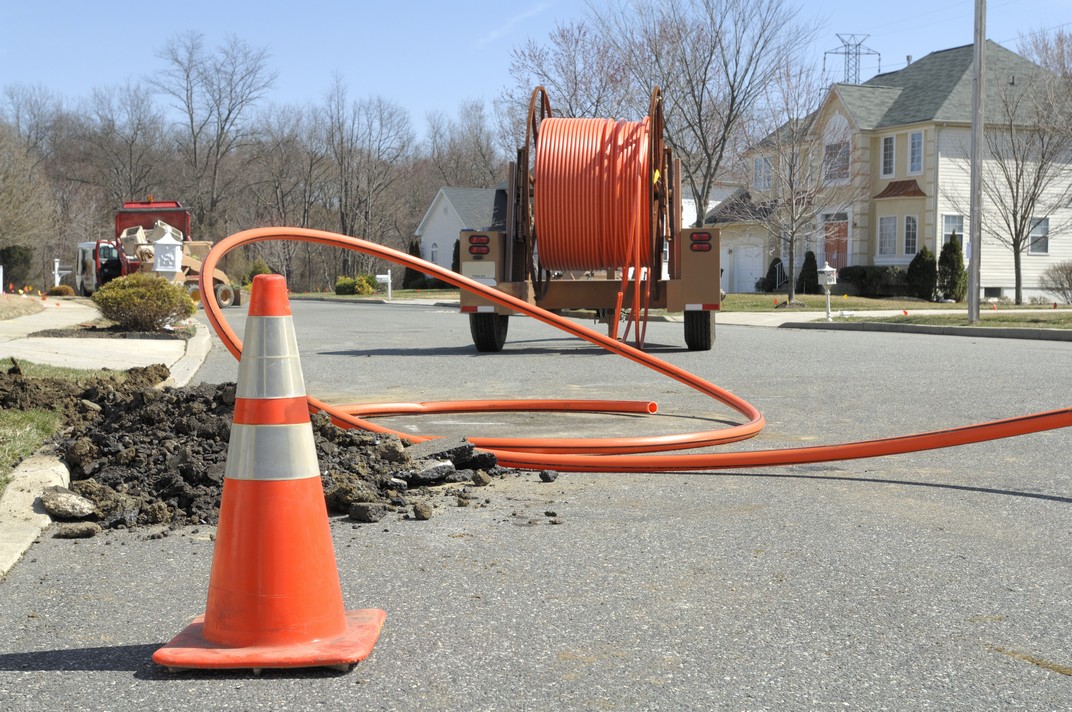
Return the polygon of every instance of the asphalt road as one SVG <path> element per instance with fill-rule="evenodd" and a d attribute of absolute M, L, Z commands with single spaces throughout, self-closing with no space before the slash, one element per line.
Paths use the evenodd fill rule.
<path fill-rule="evenodd" d="M 486 508 L 459 508 L 446 496 L 430 521 L 385 520 L 374 526 L 332 521 L 346 605 L 387 609 L 387 623 L 371 658 L 348 674 L 321 671 L 169 674 L 151 664 L 149 655 L 203 609 L 212 549 L 208 528 L 183 530 L 159 541 L 124 532 L 77 543 L 43 537 L 0 584 L 0 709 L 458 709 L 463 710 L 632 709 L 1067 709 L 1072 701 L 1072 476 L 1067 465 L 1072 428 L 999 442 L 865 461 L 700 474 L 564 474 L 549 484 L 529 472 L 492 483 Z M 648 349 L 745 397 L 766 413 L 768 430 L 737 448 L 787 447 L 881 437 L 1068 406 L 1072 387 L 1072 343 L 719 326 L 715 349 L 707 354 L 684 351 L 681 323 L 649 325 Z M 451 309 L 411 305 L 293 304 L 308 392 L 339 402 L 513 397 L 652 398 L 664 414 L 650 418 L 541 415 L 397 418 L 398 427 L 422 433 L 598 435 L 673 432 L 736 418 L 726 409 L 640 367 L 564 337 L 528 319 L 514 319 L 506 352 L 479 356 L 471 348 L 466 320 Z M 216 347 L 197 377 L 207 381 L 234 380 L 235 363 Z"/>

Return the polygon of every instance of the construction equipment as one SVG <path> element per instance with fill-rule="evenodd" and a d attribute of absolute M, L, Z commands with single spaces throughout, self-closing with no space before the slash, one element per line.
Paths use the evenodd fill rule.
<path fill-rule="evenodd" d="M 213 244 L 207 241 L 194 241 L 190 239 L 191 214 L 189 210 L 176 201 L 155 201 L 151 198 L 143 202 L 125 202 L 115 215 L 115 239 L 80 243 L 75 269 L 75 289 L 81 295 L 88 296 L 112 279 L 139 271 L 152 272 L 154 265 L 154 243 L 169 233 L 183 244 L 181 270 L 176 276 L 190 292 L 195 301 L 200 301 L 199 278 L 203 261 Z M 221 270 L 215 269 L 212 280 L 215 296 L 221 306 L 239 305 L 240 301 L 239 293 L 232 286 L 229 277 Z"/>
<path fill-rule="evenodd" d="M 652 90 L 648 117 L 639 122 L 554 117 L 545 88 L 537 86 L 529 104 L 525 142 L 510 165 L 507 187 L 496 195 L 496 224 L 489 229 L 460 232 L 460 271 L 465 276 L 547 310 L 594 309 L 597 319 L 607 325 L 611 338 L 618 338 L 618 324 L 624 321 L 623 340 L 633 328 L 636 345 L 642 347 L 650 309 L 684 312 L 685 342 L 690 350 L 711 350 L 714 340 L 714 313 L 721 305 L 718 229 L 681 228 L 681 169 L 665 141 L 662 96 L 659 88 Z M 502 351 L 512 310 L 466 291 L 461 294 L 461 311 L 469 314 L 472 339 L 479 352 Z"/>

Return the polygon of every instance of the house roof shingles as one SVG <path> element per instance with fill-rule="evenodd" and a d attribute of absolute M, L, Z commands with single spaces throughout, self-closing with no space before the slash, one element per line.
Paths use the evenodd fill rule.
<path fill-rule="evenodd" d="M 970 123 L 972 111 L 972 90 L 973 44 L 934 52 L 898 71 L 877 75 L 861 85 L 836 84 L 836 90 L 861 130 L 873 130 L 927 121 Z M 1045 72 L 1039 66 L 988 39 L 986 47 L 986 101 L 988 106 L 999 106 L 1006 86 L 1012 81 L 1041 76 Z"/>
<path fill-rule="evenodd" d="M 495 197 L 495 189 L 459 188 L 445 187 L 440 190 L 457 212 L 465 227 L 477 230 L 486 229 L 493 221 L 493 212 Z"/>

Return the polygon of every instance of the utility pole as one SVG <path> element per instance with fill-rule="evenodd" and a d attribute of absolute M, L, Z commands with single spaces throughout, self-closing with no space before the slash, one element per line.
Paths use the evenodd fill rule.
<path fill-rule="evenodd" d="M 984 83 L 986 0 L 975 0 L 973 68 L 972 131 L 971 135 L 969 228 L 971 249 L 969 259 L 968 290 L 968 324 L 977 324 L 980 318 L 982 223 L 981 215 L 982 207 L 982 152 L 984 137 L 984 102 L 985 88 Z"/>

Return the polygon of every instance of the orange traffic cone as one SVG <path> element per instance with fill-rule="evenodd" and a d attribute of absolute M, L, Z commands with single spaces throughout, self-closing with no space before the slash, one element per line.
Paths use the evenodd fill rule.
<path fill-rule="evenodd" d="M 285 280 L 281 275 L 258 275 L 254 280 L 244 338 L 217 534 L 205 613 L 154 654 L 153 661 L 174 671 L 191 668 L 265 668 L 328 667 L 345 670 L 370 655 L 386 615 L 381 609 L 345 611 L 328 520 Z"/>

